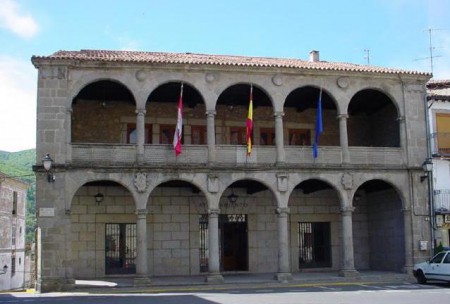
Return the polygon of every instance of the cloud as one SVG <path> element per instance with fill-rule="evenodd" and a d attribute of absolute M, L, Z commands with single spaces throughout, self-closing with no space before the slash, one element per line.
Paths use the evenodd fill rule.
<path fill-rule="evenodd" d="M 0 26 L 9 30 L 23 38 L 31 38 L 36 35 L 39 29 L 37 23 L 31 15 L 25 12 L 23 12 L 14 0 L 2 0 L 0 7 Z"/>
<path fill-rule="evenodd" d="M 0 111 L 1 115 L 0 124 L 0 150 L 14 152 L 34 148 L 36 144 L 36 112 L 37 72 L 29 61 L 22 61 L 6 56 L 0 55 L 0 91 L 2 94 L 2 100 L 0 103 Z"/>

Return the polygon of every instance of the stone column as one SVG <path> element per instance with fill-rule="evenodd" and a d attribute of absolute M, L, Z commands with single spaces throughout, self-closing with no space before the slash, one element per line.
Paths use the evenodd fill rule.
<path fill-rule="evenodd" d="M 216 158 L 215 141 L 215 118 L 216 112 L 214 111 L 208 111 L 206 112 L 207 118 L 207 135 L 208 155 L 208 162 L 210 163 L 214 163 Z"/>
<path fill-rule="evenodd" d="M 145 118 L 146 110 L 144 109 L 137 109 L 136 112 L 137 116 L 136 121 L 137 143 L 137 149 L 136 153 L 137 153 L 136 157 L 138 164 L 142 164 L 144 160 L 144 155 L 145 133 Z"/>
<path fill-rule="evenodd" d="M 147 247 L 148 247 L 147 240 L 147 209 L 139 209 L 135 211 L 137 216 L 136 227 L 136 276 L 134 280 L 134 286 L 144 286 L 149 284 L 150 280 L 148 276 L 148 270 Z"/>
<path fill-rule="evenodd" d="M 342 241 L 341 248 L 342 246 L 342 263 L 340 272 L 340 276 L 346 277 L 357 276 L 358 272 L 355 270 L 354 263 L 353 232 L 352 234 L 352 213 L 354 210 L 354 208 L 349 206 L 341 207 Z"/>
<path fill-rule="evenodd" d="M 400 116 L 397 118 L 399 125 L 399 132 L 400 146 L 403 153 L 402 152 L 403 157 L 402 162 L 403 164 L 407 164 L 408 162 L 408 155 L 406 151 L 408 151 L 406 137 L 407 139 L 407 134 L 405 118 L 404 116 Z"/>
<path fill-rule="evenodd" d="M 284 282 L 292 280 L 292 276 L 290 272 L 289 244 L 288 231 L 288 216 L 290 212 L 290 208 L 277 208 L 276 211 L 278 222 L 278 273 L 276 273 L 275 278 L 276 280 Z"/>
<path fill-rule="evenodd" d="M 65 121 L 66 127 L 66 162 L 71 163 L 72 161 L 72 144 L 71 146 L 72 140 L 72 112 L 73 112 L 72 108 L 67 108 L 66 113 L 66 117 Z"/>
<path fill-rule="evenodd" d="M 208 224 L 209 250 L 208 265 L 209 273 L 206 279 L 207 283 L 221 283 L 224 281 L 223 277 L 220 272 L 219 234 L 219 224 L 218 220 L 219 214 L 219 209 L 208 209 Z"/>
<path fill-rule="evenodd" d="M 276 160 L 277 164 L 283 164 L 285 161 L 284 139 L 283 130 L 283 119 L 284 113 L 280 111 L 274 113 L 275 121 L 275 133 L 276 149 L 277 153 Z"/>
<path fill-rule="evenodd" d="M 402 209 L 403 213 L 404 221 L 404 225 L 405 259 L 405 264 L 403 270 L 406 273 L 412 276 L 413 264 L 413 245 L 412 226 L 412 222 L 411 215 L 412 217 L 411 209 L 409 208 L 404 208 L 406 209 Z"/>
<path fill-rule="evenodd" d="M 346 164 L 350 163 L 350 158 L 348 146 L 348 138 L 347 123 L 348 115 L 346 114 L 340 114 L 342 115 L 338 115 L 339 123 L 340 140 L 340 144 L 342 152 L 342 161 L 345 165 Z"/>

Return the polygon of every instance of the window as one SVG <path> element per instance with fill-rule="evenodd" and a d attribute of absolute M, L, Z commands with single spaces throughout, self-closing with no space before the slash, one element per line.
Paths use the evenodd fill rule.
<path fill-rule="evenodd" d="M 11 227 L 11 243 L 13 246 L 16 245 L 16 225 L 15 221 L 13 221 Z"/>
<path fill-rule="evenodd" d="M 17 206 L 18 198 L 18 194 L 15 190 L 13 193 L 13 200 L 12 213 L 13 215 L 17 215 Z"/>
<path fill-rule="evenodd" d="M 446 113 L 437 113 L 436 116 L 436 123 L 437 133 L 438 145 L 439 153 L 443 154 L 445 155 L 450 153 L 450 114 Z"/>
<path fill-rule="evenodd" d="M 173 142 L 173 138 L 175 130 L 175 125 L 160 125 L 160 144 L 172 144 Z"/>
<path fill-rule="evenodd" d="M 246 145 L 246 128 L 244 127 L 230 127 L 230 144 L 233 145 Z"/>
<path fill-rule="evenodd" d="M 196 145 L 205 145 L 207 142 L 207 137 L 206 126 L 202 126 L 194 125 L 192 126 L 191 127 L 191 144 Z"/>
<path fill-rule="evenodd" d="M 136 124 L 132 123 L 128 123 L 130 124 L 127 124 L 127 143 L 130 144 L 136 144 L 137 142 L 137 135 Z M 150 124 L 145 124 L 145 133 L 144 144 L 151 144 L 152 142 L 152 125 Z"/>
<path fill-rule="evenodd" d="M 430 263 L 441 263 L 442 259 L 444 258 L 445 252 L 441 252 L 437 254 L 430 260 Z"/>
<path fill-rule="evenodd" d="M 14 275 L 16 271 L 16 260 L 15 256 L 12 256 L 11 259 L 11 275 Z"/>
<path fill-rule="evenodd" d="M 310 134 L 310 130 L 308 129 L 289 129 L 289 145 L 307 146 L 311 145 Z"/>
<path fill-rule="evenodd" d="M 260 145 L 275 145 L 275 130 L 272 128 L 260 128 Z"/>

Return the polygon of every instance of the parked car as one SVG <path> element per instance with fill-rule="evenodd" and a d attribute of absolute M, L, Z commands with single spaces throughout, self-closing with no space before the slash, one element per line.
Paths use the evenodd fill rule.
<path fill-rule="evenodd" d="M 413 269 L 413 273 L 419 284 L 425 284 L 428 280 L 432 280 L 445 281 L 450 283 L 450 250 L 446 250 L 440 252 L 433 257 L 428 261 L 421 263 L 415 264 Z"/>

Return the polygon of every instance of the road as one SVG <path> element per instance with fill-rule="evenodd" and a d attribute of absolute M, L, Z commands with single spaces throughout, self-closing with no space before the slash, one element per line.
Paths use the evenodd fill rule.
<path fill-rule="evenodd" d="M 37 294 L 31 293 L 0 293 L 0 303 L 55 304 L 70 304 L 74 303 L 95 304 L 103 304 L 126 303 L 139 304 L 143 303 L 150 304 L 169 304 L 173 303 L 190 304 L 234 304 L 238 303 L 253 304 L 296 304 L 300 303 L 315 304 L 327 304 L 331 303 L 342 304 L 358 304 L 403 303 L 407 304 L 440 303 L 447 303 L 450 296 L 450 286 L 446 284 L 436 284 L 422 285 L 407 283 L 381 283 L 371 284 L 345 283 L 336 283 L 332 284 L 304 284 L 266 288 L 262 287 L 249 288 L 235 287 L 230 287 L 187 292 L 184 290 L 167 292 L 161 291 L 154 293 L 121 293 L 120 289 L 111 294 L 95 294 L 86 292 Z"/>

